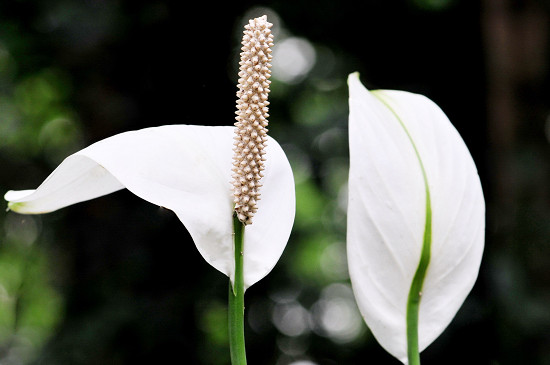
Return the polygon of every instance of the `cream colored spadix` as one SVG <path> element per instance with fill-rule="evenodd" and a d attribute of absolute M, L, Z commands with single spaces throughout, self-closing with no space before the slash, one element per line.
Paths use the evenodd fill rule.
<path fill-rule="evenodd" d="M 407 311 L 409 291 L 420 261 L 422 249 L 426 242 L 425 230 L 429 228 L 429 263 L 423 282 L 420 298 L 418 333 L 419 351 L 423 350 L 438 337 L 451 321 L 473 286 L 478 274 L 484 245 L 485 209 L 483 194 L 476 167 L 468 150 L 459 134 L 438 106 L 425 97 L 407 92 L 383 90 L 370 92 L 360 83 L 358 74 L 351 74 L 348 79 L 350 95 L 349 137 L 350 159 L 347 244 L 350 277 L 357 302 L 365 321 L 380 344 L 391 354 L 407 364 Z"/>
<path fill-rule="evenodd" d="M 24 214 L 37 214 L 50 212 L 76 203 L 96 198 L 125 188 L 146 201 L 174 211 L 191 235 L 198 249 L 206 261 L 233 280 L 234 274 L 234 259 L 232 233 L 233 197 L 231 182 L 232 154 L 234 127 L 215 127 L 184 125 L 171 125 L 123 133 L 98 142 L 66 158 L 36 190 L 10 191 L 5 196 L 11 210 Z M 294 220 L 295 207 L 294 184 L 291 168 L 284 152 L 274 139 L 267 137 L 265 175 L 262 179 L 262 200 L 257 203 L 258 210 L 254 217 L 254 224 L 247 226 L 244 241 L 246 249 L 244 257 L 244 285 L 249 287 L 269 273 L 280 257 L 287 243 Z"/>
<path fill-rule="evenodd" d="M 252 224 L 252 219 L 258 208 L 256 203 L 260 198 L 261 181 L 264 169 L 265 153 L 265 147 L 267 143 L 268 109 L 269 102 L 268 97 L 270 90 L 271 46 L 273 46 L 273 36 L 270 29 L 272 25 L 264 14 L 264 16 L 250 20 L 243 33 L 242 48 L 238 83 L 236 121 L 233 164 L 233 185 L 235 209 L 238 219 L 244 224 L 248 225 Z"/>

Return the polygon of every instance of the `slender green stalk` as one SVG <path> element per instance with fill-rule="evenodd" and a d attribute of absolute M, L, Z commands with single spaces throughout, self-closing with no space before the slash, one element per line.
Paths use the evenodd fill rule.
<path fill-rule="evenodd" d="M 234 286 L 229 282 L 229 336 L 231 360 L 231 365 L 246 365 L 245 337 L 244 336 L 244 289 L 243 266 L 243 250 L 244 224 L 240 222 L 235 214 L 233 218 L 234 238 L 235 262 L 235 271 Z"/>
<path fill-rule="evenodd" d="M 426 190 L 426 219 L 423 243 L 420 260 L 411 285 L 408 297 L 406 318 L 407 322 L 407 348 L 409 365 L 420 365 L 418 333 L 419 311 L 423 284 L 429 264 L 431 256 L 431 207 L 429 190 Z"/>
<path fill-rule="evenodd" d="M 426 201 L 425 226 L 420 258 L 415 274 L 412 281 L 407 300 L 406 317 L 407 347 L 408 365 L 420 365 L 419 337 L 418 336 L 419 313 L 423 284 L 431 258 L 432 228 L 432 216 L 430 191 L 427 176 L 420 154 L 410 133 L 396 111 L 392 107 L 391 102 L 385 98 L 383 94 L 375 91 L 373 93 L 395 116 L 406 133 L 411 143 L 414 150 L 420 166 L 425 187 Z"/>

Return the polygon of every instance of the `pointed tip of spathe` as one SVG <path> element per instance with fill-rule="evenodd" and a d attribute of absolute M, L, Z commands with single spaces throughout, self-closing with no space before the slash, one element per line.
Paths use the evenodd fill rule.
<path fill-rule="evenodd" d="M 13 211 L 17 211 L 13 209 L 16 208 L 17 204 L 12 201 L 11 197 L 13 194 L 13 192 L 12 191 L 8 191 L 4 196 L 4 200 L 8 203 L 7 204 L 5 211 L 6 212 Z"/>
<path fill-rule="evenodd" d="M 350 73 L 348 76 L 347 82 L 349 91 L 349 95 L 350 101 L 353 99 L 361 100 L 367 98 L 369 101 L 371 97 L 371 90 L 370 90 L 364 86 L 360 79 L 360 74 L 357 70 L 356 72 Z"/>
<path fill-rule="evenodd" d="M 360 77 L 360 73 L 357 71 L 354 72 L 349 74 L 348 77 L 347 82 L 350 94 L 356 94 L 357 92 L 362 93 L 363 91 L 368 93 L 372 90 L 369 90 L 361 81 Z"/>
<path fill-rule="evenodd" d="M 359 81 L 360 77 L 360 73 L 357 71 L 354 72 L 349 74 L 348 77 L 347 81 L 348 85 L 352 82 L 355 81 Z"/>
<path fill-rule="evenodd" d="M 6 206 L 5 212 L 7 212 L 11 211 L 16 213 L 20 213 L 22 203 L 17 203 L 9 201 L 7 203 L 7 208 Z"/>
<path fill-rule="evenodd" d="M 24 199 L 36 191 L 34 190 L 21 190 L 17 191 L 12 190 L 5 192 L 4 199 L 7 203 L 6 212 L 10 211 L 21 214 L 42 214 L 50 212 L 50 211 L 43 209 L 39 206 L 38 207 L 34 204 Z"/>
<path fill-rule="evenodd" d="M 359 71 L 355 71 L 355 72 L 349 74 L 348 76 L 347 83 L 350 90 L 355 87 L 359 86 L 370 93 L 376 92 L 382 90 L 372 85 L 366 86 L 361 81 L 361 75 Z"/>

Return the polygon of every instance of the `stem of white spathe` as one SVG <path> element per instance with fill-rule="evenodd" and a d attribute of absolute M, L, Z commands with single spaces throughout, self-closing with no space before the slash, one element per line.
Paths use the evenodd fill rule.
<path fill-rule="evenodd" d="M 234 235 L 235 267 L 235 272 L 234 283 L 229 283 L 228 298 L 229 296 L 229 311 L 228 316 L 230 351 L 232 365 L 246 365 L 245 337 L 244 334 L 244 279 L 243 272 L 244 254 L 243 249 L 245 225 L 241 222 L 235 214 L 233 218 Z"/>
<path fill-rule="evenodd" d="M 425 216 L 423 242 L 421 250 L 420 259 L 411 284 L 407 300 L 406 317 L 407 349 L 408 365 L 420 365 L 419 336 L 419 316 L 423 285 L 431 258 L 432 234 L 432 213 L 430 191 L 426 171 L 416 145 L 407 128 L 399 116 L 381 94 L 374 91 L 371 93 L 376 96 L 394 115 L 405 132 L 414 150 L 420 166 L 424 183 L 426 198 L 426 211 Z"/>

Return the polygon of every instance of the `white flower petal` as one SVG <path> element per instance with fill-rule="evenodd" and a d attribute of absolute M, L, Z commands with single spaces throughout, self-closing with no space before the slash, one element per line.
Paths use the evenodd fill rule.
<path fill-rule="evenodd" d="M 12 210 L 24 214 L 36 214 L 47 213 L 80 202 L 88 200 L 111 193 L 125 187 L 101 166 L 84 156 L 72 155 L 67 158 L 40 186 L 37 190 L 9 191 L 3 197 L 9 202 L 8 207 Z"/>
<path fill-rule="evenodd" d="M 485 208 L 481 186 L 475 165 L 461 137 L 438 106 L 423 96 L 400 91 L 383 91 L 369 92 L 360 82 L 357 74 L 351 74 L 348 80 L 350 92 L 350 110 L 349 127 L 350 161 L 347 244 L 350 275 L 358 304 L 367 324 L 380 344 L 392 355 L 406 363 L 407 359 L 406 319 L 407 301 L 411 283 L 419 262 L 426 220 L 426 187 L 419 158 L 426 173 L 431 201 L 432 223 L 431 259 L 423 286 L 419 317 L 419 346 L 421 351 L 437 338 L 450 322 L 470 291 L 477 277 L 484 244 Z"/>
<path fill-rule="evenodd" d="M 68 157 L 36 191 L 8 192 L 5 196 L 11 210 L 22 213 L 44 213 L 110 193 L 125 187 L 137 196 L 152 203 L 173 210 L 188 230 L 201 254 L 207 262 L 232 279 L 234 275 L 234 258 L 232 232 L 233 201 L 230 181 L 231 175 L 234 128 L 181 125 L 172 125 L 123 133 L 98 142 Z M 244 274 L 245 286 L 249 287 L 269 273 L 280 257 L 287 243 L 294 220 L 295 202 L 293 175 L 288 161 L 282 149 L 274 139 L 270 138 L 267 147 L 265 176 L 262 180 L 262 199 L 258 204 L 259 208 L 252 225 L 245 227 L 245 249 Z"/>

